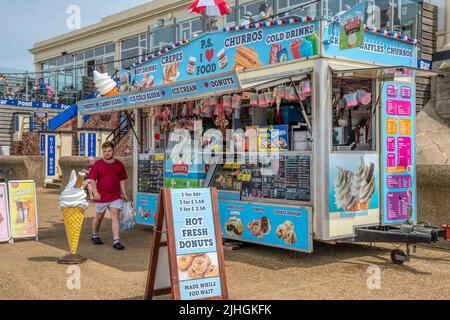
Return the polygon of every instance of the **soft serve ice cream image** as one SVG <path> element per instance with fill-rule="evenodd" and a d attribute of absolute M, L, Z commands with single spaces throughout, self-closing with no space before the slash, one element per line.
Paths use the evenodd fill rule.
<path fill-rule="evenodd" d="M 70 179 L 65 189 L 61 194 L 60 199 L 60 207 L 64 217 L 64 221 L 70 249 L 70 254 L 65 257 L 60 259 L 59 262 L 65 264 L 71 264 L 84 262 L 86 259 L 76 255 L 77 251 L 82 228 L 84 218 L 84 214 L 88 207 L 87 195 L 82 186 L 84 177 L 84 173 L 79 173 L 77 177 L 76 171 L 72 171 Z"/>
<path fill-rule="evenodd" d="M 100 72 L 94 70 L 94 82 L 97 89 L 103 97 L 104 96 L 113 96 L 117 94 L 118 94 L 118 89 L 117 84 L 108 74 L 104 66 L 100 66 Z"/>
<path fill-rule="evenodd" d="M 368 210 L 373 196 L 375 193 L 375 165 L 372 163 L 368 166 L 362 158 L 359 168 L 354 172 L 340 168 L 338 168 L 339 172 L 334 182 L 336 207 L 339 209 L 343 209 L 347 212 L 352 212 Z"/>

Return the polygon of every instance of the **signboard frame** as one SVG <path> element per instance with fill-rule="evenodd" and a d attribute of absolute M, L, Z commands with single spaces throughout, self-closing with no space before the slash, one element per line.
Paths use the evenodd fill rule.
<path fill-rule="evenodd" d="M 10 215 L 11 237 L 12 240 L 17 239 L 35 238 L 36 242 L 40 238 L 38 237 L 39 233 L 38 218 L 37 196 L 36 189 L 36 182 L 32 180 L 22 180 L 24 181 L 17 180 L 8 181 L 8 204 Z M 35 224 L 35 234 L 30 234 L 18 236 L 14 236 L 14 227 L 12 207 L 11 202 L 13 201 L 13 197 L 11 196 L 12 184 L 17 184 L 26 183 L 33 184 L 33 191 L 35 215 L 34 226 Z"/>
<path fill-rule="evenodd" d="M 0 243 L 4 243 L 8 242 L 9 243 L 13 243 L 12 232 L 11 225 L 11 221 L 9 203 L 9 196 L 8 187 L 7 183 L 0 183 L 0 188 L 4 188 L 4 200 L 0 200 L 5 202 L 4 203 L 4 204 L 6 212 L 5 216 L 7 227 L 7 232 L 8 238 L 0 238 Z"/>
<path fill-rule="evenodd" d="M 154 238 L 149 266 L 149 270 L 144 300 L 151 300 L 156 296 L 165 295 L 171 293 L 174 300 L 181 300 L 180 284 L 177 259 L 172 201 L 171 189 L 165 188 L 160 191 L 158 206 L 158 214 L 156 218 L 156 225 Z M 220 225 L 220 221 L 218 205 L 218 196 L 216 188 L 209 188 L 211 200 L 217 251 L 220 274 L 222 295 L 216 297 L 201 299 L 204 300 L 228 300 L 228 289 L 226 279 L 223 245 L 222 242 L 222 231 Z M 163 263 L 162 257 L 167 252 L 170 274 L 170 287 L 160 288 L 162 287 L 155 288 L 156 282 L 162 280 L 157 278 L 163 276 L 167 278 L 168 275 L 162 275 L 163 268 L 158 268 L 158 263 Z M 197 189 L 192 189 L 193 193 Z M 169 283 L 168 279 L 164 280 Z"/>

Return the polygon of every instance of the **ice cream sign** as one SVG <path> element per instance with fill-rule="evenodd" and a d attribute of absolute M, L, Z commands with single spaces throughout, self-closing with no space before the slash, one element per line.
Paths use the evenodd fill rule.
<path fill-rule="evenodd" d="M 340 50 L 345 50 L 354 48 L 362 46 L 364 43 L 365 30 L 364 26 L 363 21 L 365 21 L 367 6 L 368 2 L 363 2 L 351 9 L 345 13 L 340 17 Z"/>

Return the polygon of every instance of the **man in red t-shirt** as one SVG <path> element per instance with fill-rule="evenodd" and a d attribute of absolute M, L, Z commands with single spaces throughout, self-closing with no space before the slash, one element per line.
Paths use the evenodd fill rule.
<path fill-rule="evenodd" d="M 103 243 L 100 238 L 99 233 L 101 223 L 107 210 L 109 210 L 112 218 L 112 228 L 114 239 L 114 249 L 119 250 L 123 250 L 126 248 L 121 244 L 120 237 L 120 212 L 123 207 L 123 201 L 129 201 L 125 188 L 125 182 L 128 178 L 125 168 L 122 162 L 114 158 L 114 144 L 110 142 L 106 142 L 102 145 L 103 155 L 103 159 L 96 162 L 90 171 L 89 177 L 96 206 L 96 215 L 93 220 L 93 233 L 92 242 L 96 245 L 102 245 Z"/>

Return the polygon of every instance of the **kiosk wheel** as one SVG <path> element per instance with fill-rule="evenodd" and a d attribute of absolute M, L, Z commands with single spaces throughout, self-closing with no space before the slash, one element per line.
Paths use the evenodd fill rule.
<path fill-rule="evenodd" d="M 407 256 L 405 252 L 403 250 L 399 249 L 394 249 L 396 250 L 392 250 L 391 255 L 391 259 L 394 264 L 400 265 L 405 264 L 403 263 L 407 261 Z"/>

